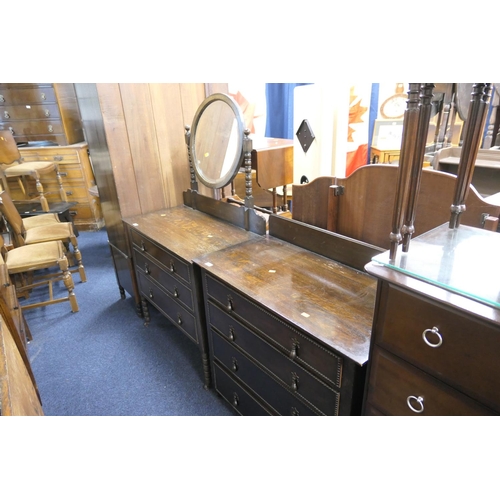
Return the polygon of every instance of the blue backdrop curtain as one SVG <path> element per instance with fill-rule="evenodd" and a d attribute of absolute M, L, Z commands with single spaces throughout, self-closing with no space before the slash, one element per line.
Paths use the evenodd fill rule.
<path fill-rule="evenodd" d="M 368 149 L 368 154 L 367 163 L 371 163 L 371 146 L 373 139 L 375 121 L 378 115 L 379 88 L 379 83 L 372 83 L 371 94 L 369 114 L 369 126 Z"/>
<path fill-rule="evenodd" d="M 294 88 L 303 85 L 307 85 L 307 83 L 266 83 L 266 106 L 267 110 L 266 117 L 266 129 L 265 133 L 266 137 L 289 139 L 294 139 L 293 120 Z"/>

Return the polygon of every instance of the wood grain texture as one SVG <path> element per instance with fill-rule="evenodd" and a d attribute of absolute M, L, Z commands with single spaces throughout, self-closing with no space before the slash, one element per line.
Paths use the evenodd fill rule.
<path fill-rule="evenodd" d="M 124 218 L 125 223 L 167 249 L 189 262 L 200 256 L 217 251 L 228 246 L 255 239 L 260 237 L 251 232 L 247 231 L 188 207 L 183 205 L 133 217 Z"/>
<path fill-rule="evenodd" d="M 249 298 L 257 300 L 272 312 L 298 328 L 308 332 L 324 343 L 361 365 L 367 362 L 376 290 L 376 281 L 366 274 L 273 237 L 267 236 L 233 246 L 209 255 L 206 259 L 194 260 L 208 272 L 222 280 Z"/>

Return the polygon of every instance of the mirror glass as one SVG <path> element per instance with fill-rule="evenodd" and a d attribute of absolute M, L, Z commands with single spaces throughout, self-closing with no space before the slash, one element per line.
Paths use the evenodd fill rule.
<path fill-rule="evenodd" d="M 230 183 L 236 175 L 243 160 L 243 146 L 244 124 L 241 111 L 237 103 L 230 97 L 224 94 L 213 94 L 201 104 L 195 115 L 191 132 L 190 143 L 193 164 L 197 176 L 204 185 L 213 188 L 221 188 Z"/>

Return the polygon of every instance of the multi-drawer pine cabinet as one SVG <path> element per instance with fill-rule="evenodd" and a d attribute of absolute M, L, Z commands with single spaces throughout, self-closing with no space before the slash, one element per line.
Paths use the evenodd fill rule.
<path fill-rule="evenodd" d="M 92 189 L 96 185 L 87 143 L 82 141 L 81 143 L 64 146 L 36 147 L 21 147 L 19 150 L 24 161 L 54 161 L 58 163 L 63 182 L 69 203 L 77 203 L 70 208 L 75 226 L 82 230 L 97 230 L 105 225 L 99 198 Z M 55 177 L 48 175 L 43 178 L 44 189 L 49 204 L 60 202 L 57 183 Z M 20 200 L 25 198 L 15 179 L 8 180 L 13 199 Z M 34 179 L 27 178 L 28 197 L 35 197 L 37 193 Z"/>
<path fill-rule="evenodd" d="M 9 130 L 13 133 L 17 143 L 49 142 L 59 145 L 67 145 L 84 141 L 84 134 L 74 87 L 73 83 L 0 83 L 0 129 Z"/>

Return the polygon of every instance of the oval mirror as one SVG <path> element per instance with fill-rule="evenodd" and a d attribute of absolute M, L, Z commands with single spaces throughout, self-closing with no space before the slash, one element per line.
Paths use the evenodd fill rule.
<path fill-rule="evenodd" d="M 243 149 L 244 123 L 242 114 L 238 105 L 231 97 L 221 93 L 217 93 L 210 96 L 201 104 L 195 115 L 191 129 L 190 144 L 193 165 L 197 176 L 204 185 L 213 188 L 222 188 L 231 182 L 238 172 L 243 160 Z"/>

